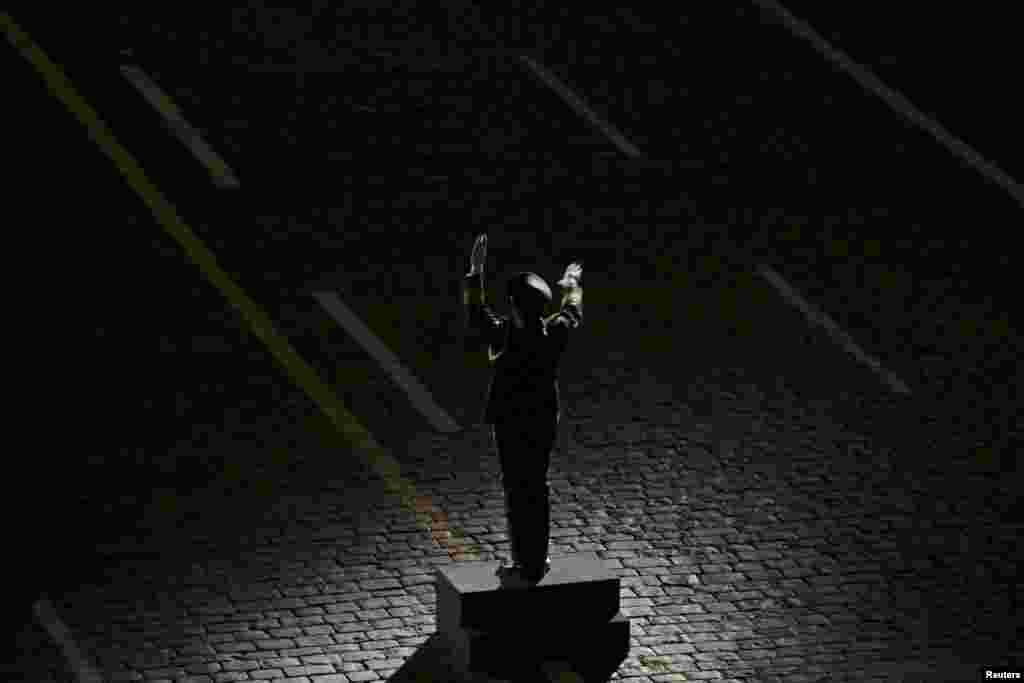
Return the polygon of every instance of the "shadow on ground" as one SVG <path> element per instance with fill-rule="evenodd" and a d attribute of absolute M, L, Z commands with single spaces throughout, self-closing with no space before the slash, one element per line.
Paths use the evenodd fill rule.
<path fill-rule="evenodd" d="M 501 680 L 510 683 L 537 683 L 541 681 L 551 681 L 555 683 L 602 683 L 609 680 L 621 662 L 602 662 L 534 661 L 510 644 L 507 661 L 499 663 L 490 672 L 473 672 L 459 676 L 455 674 L 450 652 L 442 637 L 435 633 L 388 679 L 389 683 L 438 683 L 456 680 L 462 683 L 496 683 Z"/>

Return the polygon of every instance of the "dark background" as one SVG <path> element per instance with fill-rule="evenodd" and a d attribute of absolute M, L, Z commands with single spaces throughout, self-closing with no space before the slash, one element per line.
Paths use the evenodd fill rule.
<path fill-rule="evenodd" d="M 706 261 L 770 264 L 915 388 L 915 409 L 960 427 L 991 452 L 1003 483 L 1019 481 L 1013 438 L 1019 437 L 1019 321 L 1016 317 L 1019 205 L 751 4 L 714 3 L 714 8 L 677 12 L 624 8 L 585 14 L 559 7 L 499 10 L 359 7 L 204 11 L 134 10 L 123 15 L 71 9 L 58 21 L 39 10 L 15 16 L 98 109 L 125 145 L 148 162 L 155 180 L 232 274 L 284 327 L 295 324 L 294 345 L 329 375 L 332 359 L 302 330 L 304 294 L 318 285 L 339 283 L 368 301 L 415 292 L 457 300 L 456 279 L 475 233 L 490 229 L 495 260 L 553 258 L 551 268 L 582 256 L 604 286 L 669 277 L 678 269 L 712 281 L 731 276 Z M 110 163 L 14 50 L 3 48 L 9 178 L 5 200 L 10 252 L 7 329 L 15 342 L 9 370 L 17 413 L 8 450 L 10 518 L 18 539 L 42 572 L 28 572 L 40 586 L 72 585 L 111 563 L 96 547 L 135 534 L 155 489 L 185 490 L 224 471 L 225 463 L 174 457 L 172 446 L 240 430 L 266 440 L 295 426 L 280 403 L 305 400 L 218 293 L 180 253 Z M 1024 176 L 1019 149 L 1020 107 L 1009 94 L 1014 70 L 1009 21 L 993 3 L 965 15 L 925 4 L 828 10 L 805 3 L 788 7 L 1014 177 Z M 124 48 L 170 91 L 243 177 L 244 192 L 221 193 L 116 71 Z M 488 110 L 463 111 L 440 95 L 416 115 L 436 123 L 423 134 L 407 131 L 416 73 L 434 60 L 466 61 Z M 508 56 L 527 53 L 563 78 L 649 157 L 629 162 Z M 261 68 L 307 60 L 308 45 L 322 46 L 349 70 L 253 77 Z M 675 226 L 632 214 L 640 197 L 674 202 Z M 444 319 L 420 338 L 425 346 L 448 343 L 454 319 Z M 375 49 L 393 50 L 404 81 L 379 65 Z M 229 328 L 233 351 L 203 351 L 202 337 L 224 337 Z M 233 95 L 245 100 L 246 128 L 231 128 Z M 345 231 L 327 233 L 324 205 L 345 216 Z M 348 106 L 370 98 L 380 103 L 369 119 Z M 381 381 L 369 368 L 348 399 Z M 427 177 L 447 174 L 445 189 L 431 189 Z M 367 423 L 397 417 L 367 414 Z"/>

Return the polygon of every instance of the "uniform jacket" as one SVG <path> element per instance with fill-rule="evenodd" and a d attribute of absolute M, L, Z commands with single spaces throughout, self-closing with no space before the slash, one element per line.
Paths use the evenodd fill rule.
<path fill-rule="evenodd" d="M 582 287 L 564 288 L 559 312 L 542 319 L 541 324 L 518 330 L 510 316 L 496 314 L 487 302 L 483 274 L 465 276 L 463 283 L 463 300 L 465 305 L 470 343 L 474 349 L 486 345 L 493 372 L 488 388 L 482 422 L 489 424 L 509 420 L 548 420 L 559 417 L 558 365 L 567 345 L 570 331 L 582 323 Z"/>

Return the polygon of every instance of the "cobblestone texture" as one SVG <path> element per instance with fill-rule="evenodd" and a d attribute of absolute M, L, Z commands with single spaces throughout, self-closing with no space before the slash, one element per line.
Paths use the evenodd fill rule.
<path fill-rule="evenodd" d="M 889 398 L 872 382 L 845 382 L 863 370 L 837 370 L 843 361 L 815 336 L 778 359 L 759 344 L 731 347 L 708 331 L 708 324 L 650 334 L 687 347 L 661 362 L 624 335 L 595 334 L 588 352 L 568 361 L 562 441 L 552 460 L 552 556 L 592 550 L 622 578 L 622 610 L 632 618 L 631 652 L 612 680 L 652 683 L 676 681 L 971 681 L 977 665 L 1021 656 L 1015 580 L 1020 561 L 1019 528 L 1003 523 L 997 501 L 1008 487 L 971 453 L 972 436 L 949 413 L 928 415 L 929 406 Z M 261 475 L 196 491 L 187 512 L 141 520 L 158 542 L 109 549 L 120 565 L 101 580 L 52 596 L 58 611 L 109 680 L 165 683 L 267 680 L 303 683 L 402 680 L 431 649 L 434 627 L 433 570 L 452 561 L 376 478 L 344 451 L 292 427 L 315 424 L 315 408 L 291 386 L 263 425 L 288 450 L 285 463 L 268 439 L 211 440 L 206 452 L 229 448 Z M 403 472 L 487 558 L 508 557 L 498 466 L 484 429 L 474 426 L 455 436 L 418 432 L 399 455 Z M 618 305 L 593 306 L 588 326 L 634 330 L 629 298 Z M 754 306 L 741 312 L 759 338 L 803 323 L 778 311 L 754 320 Z M 23 636 L 49 658 L 58 656 L 52 643 L 38 633 Z M 780 381 L 801 365 L 831 376 Z M 726 309 L 736 303 L 707 292 L 704 307 Z M 672 303 L 671 316 L 686 321 L 686 303 Z M 52 680 L 64 682 L 68 676 L 53 667 Z M 922 303 L 914 322 L 930 316 Z"/>
<path fill-rule="evenodd" d="M 801 681 L 894 679 L 893 672 L 964 675 L 967 663 L 1009 653 L 1017 645 L 1005 625 L 1013 588 L 1014 549 L 968 488 L 959 500 L 935 498 L 926 479 L 902 480 L 892 452 L 834 424 L 824 411 L 801 410 L 799 400 L 774 405 L 760 401 L 750 385 L 745 398 L 719 386 L 721 411 L 704 423 L 681 405 L 659 405 L 659 380 L 639 369 L 596 368 L 569 392 L 571 444 L 554 458 L 552 555 L 593 550 L 622 577 L 622 610 L 632 618 L 632 650 L 613 679 L 637 681 L 706 680 Z M 247 541 L 220 548 L 168 573 L 169 562 L 126 567 L 112 586 L 62 595 L 58 606 L 85 646 L 117 680 L 173 681 L 306 680 L 319 682 L 388 680 L 434 631 L 432 568 L 450 561 L 374 478 L 341 478 L 268 511 Z M 403 470 L 492 558 L 507 554 L 495 458 L 485 457 L 486 433 L 478 428 L 454 437 L 421 434 L 419 456 Z M 621 398 L 619 403 L 591 387 L 599 383 Z"/>

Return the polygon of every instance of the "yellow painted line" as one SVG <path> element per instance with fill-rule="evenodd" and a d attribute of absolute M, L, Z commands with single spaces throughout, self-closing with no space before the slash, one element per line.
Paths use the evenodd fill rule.
<path fill-rule="evenodd" d="M 347 410 L 316 372 L 274 328 L 272 320 L 219 266 L 215 256 L 184 222 L 173 206 L 147 176 L 137 160 L 118 141 L 96 112 L 75 89 L 62 71 L 7 13 L 0 13 L 0 28 L 8 40 L 39 73 L 51 91 L 86 128 L 90 137 L 115 164 L 129 185 L 147 205 L 160 225 L 183 249 L 186 255 L 243 316 L 255 334 L 268 348 L 298 386 L 313 400 L 360 457 L 382 477 L 387 491 L 398 496 L 405 507 L 416 514 L 417 520 L 448 553 L 453 559 L 478 559 L 476 551 L 457 530 L 449 529 L 445 512 L 434 508 L 428 496 L 419 495 L 411 482 L 400 476 L 400 465 Z"/>
<path fill-rule="evenodd" d="M 563 660 L 548 660 L 541 664 L 541 669 L 547 679 L 547 683 L 585 683 L 584 679 L 573 670 L 570 663 Z"/>
<path fill-rule="evenodd" d="M 240 188 L 240 182 L 228 164 L 208 145 L 199 132 L 186 119 L 172 99 L 139 67 L 132 65 L 121 65 L 121 71 L 125 78 L 135 86 L 149 103 L 163 116 L 172 132 L 208 170 L 214 184 L 223 188 Z"/>

